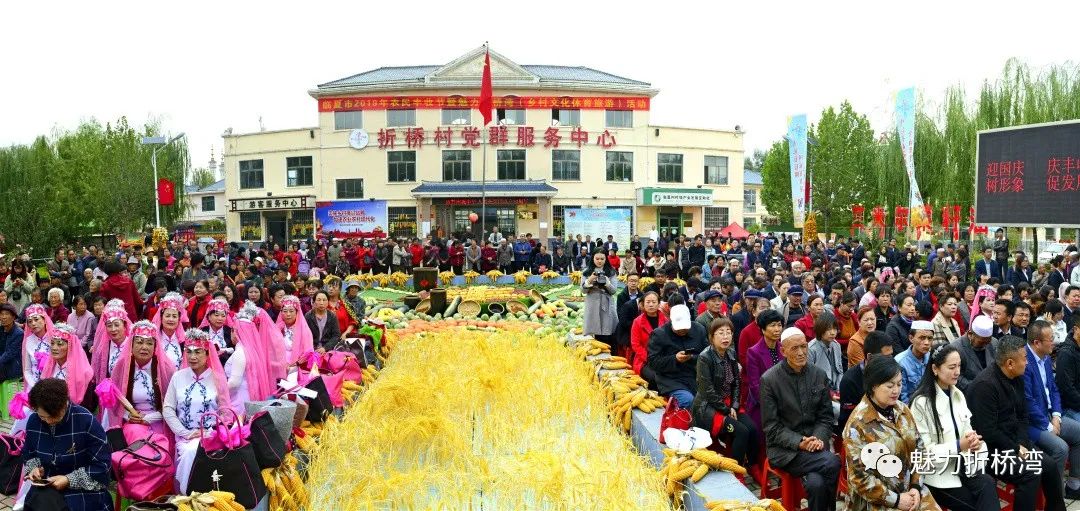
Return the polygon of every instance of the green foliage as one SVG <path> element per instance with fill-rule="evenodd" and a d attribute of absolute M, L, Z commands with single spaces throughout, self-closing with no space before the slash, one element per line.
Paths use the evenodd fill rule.
<path fill-rule="evenodd" d="M 225 232 L 225 224 L 222 220 L 213 219 L 202 223 L 197 231 L 199 232 L 214 233 Z"/>
<path fill-rule="evenodd" d="M 1007 62 L 999 79 L 985 81 L 973 103 L 961 86 L 950 87 L 939 97 L 931 97 L 921 91 L 917 109 L 914 159 L 917 183 L 925 201 L 934 206 L 934 223 L 940 223 L 941 208 L 946 205 L 960 205 L 964 219 L 974 200 L 977 132 L 993 128 L 1058 121 L 1080 118 L 1080 66 L 1071 63 L 1052 66 L 1035 73 L 1025 63 L 1012 59 Z M 850 205 L 861 201 L 867 208 L 867 216 L 874 205 L 883 205 L 888 213 L 889 225 L 896 205 L 907 206 L 909 186 L 895 129 L 892 125 L 885 137 L 869 146 L 857 114 L 845 112 L 845 102 L 838 113 L 826 108 L 812 134 L 821 145 L 808 148 L 814 165 L 810 172 L 814 183 L 813 207 L 823 213 L 822 226 L 851 225 Z M 762 201 L 770 213 L 778 215 L 782 222 L 791 222 L 790 176 L 786 142 L 780 140 L 769 150 L 764 160 Z"/>
<path fill-rule="evenodd" d="M 25 248 L 32 247 L 35 256 L 45 255 L 64 243 L 77 237 L 105 234 L 139 233 L 154 222 L 154 183 L 151 162 L 152 147 L 140 145 L 141 137 L 159 135 L 160 127 L 150 124 L 137 131 L 124 118 L 104 126 L 94 121 L 84 123 L 74 130 L 58 132 L 50 138 L 40 137 L 28 146 L 0 147 L 0 195 L 6 199 L 0 202 L 0 230 L 9 245 L 20 244 Z M 176 182 L 176 204 L 183 204 L 183 176 L 188 164 L 186 143 L 180 141 L 158 151 L 158 176 Z M 163 225 L 170 225 L 182 214 L 181 207 L 164 205 L 161 209 Z"/>
<path fill-rule="evenodd" d="M 752 171 L 761 172 L 767 152 L 760 149 L 754 149 L 752 156 L 748 156 L 744 158 L 744 170 L 748 170 Z"/>

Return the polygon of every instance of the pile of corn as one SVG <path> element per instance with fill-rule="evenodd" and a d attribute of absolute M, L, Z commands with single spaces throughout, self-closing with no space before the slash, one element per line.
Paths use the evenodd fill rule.
<path fill-rule="evenodd" d="M 235 501 L 235 494 L 228 492 L 213 491 L 204 493 L 194 492 L 186 496 L 177 496 L 170 499 L 169 502 L 177 507 L 178 511 L 244 511 L 245 507 Z"/>
<path fill-rule="evenodd" d="M 263 469 L 262 476 L 269 493 L 269 509 L 273 511 L 297 511 L 306 507 L 308 498 L 306 489 L 297 469 L 297 459 L 290 452 L 279 467 L 271 469 Z"/>
<path fill-rule="evenodd" d="M 712 511 L 786 511 L 781 503 L 773 499 L 762 499 L 755 502 L 747 502 L 735 499 L 710 501 L 705 504 L 707 510 Z"/>
<path fill-rule="evenodd" d="M 594 381 L 605 394 L 609 407 L 609 413 L 612 422 L 626 432 L 630 431 L 633 409 L 639 409 L 648 414 L 665 406 L 666 401 L 655 392 L 648 390 L 646 381 L 631 370 L 631 366 L 624 357 L 616 356 L 612 357 L 591 359 L 596 368 Z M 589 338 L 580 340 L 574 347 L 575 357 L 585 360 L 592 356 L 610 352 L 610 346 L 594 339 Z M 605 370 L 602 374 L 601 369 Z"/>
<path fill-rule="evenodd" d="M 665 458 L 660 473 L 665 479 L 665 490 L 674 500 L 678 507 L 687 479 L 696 484 L 711 470 L 725 470 L 744 476 L 747 472 L 736 460 L 728 458 L 708 449 L 699 449 L 693 450 L 686 454 L 680 455 L 671 449 L 664 449 Z"/>
<path fill-rule="evenodd" d="M 531 275 L 530 271 L 522 270 L 513 274 L 514 279 L 515 283 L 520 284 L 525 284 Z"/>
<path fill-rule="evenodd" d="M 589 382 L 595 380 L 594 366 L 571 357 L 560 339 L 528 332 L 491 332 L 451 328 L 404 337 L 396 344 L 392 359 L 374 384 L 367 384 L 340 422 L 331 420 L 324 423 L 318 446 L 313 449 L 308 474 L 308 509 L 384 510 L 459 509 L 672 509 L 657 471 L 633 449 L 630 440 L 606 424 L 607 411 L 604 394 Z"/>

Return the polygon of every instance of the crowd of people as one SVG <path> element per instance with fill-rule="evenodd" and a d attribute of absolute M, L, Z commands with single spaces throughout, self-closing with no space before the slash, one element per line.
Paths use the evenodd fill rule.
<path fill-rule="evenodd" d="M 893 239 L 870 251 L 855 238 L 823 243 L 754 235 L 729 245 L 700 236 L 673 241 L 676 247 L 710 247 L 703 265 L 682 265 L 682 252 L 666 252 L 670 263 L 655 271 L 627 271 L 621 291 L 610 285 L 621 273 L 597 250 L 580 286 L 586 297 L 584 333 L 612 343 L 652 387 L 692 412 L 694 425 L 710 431 L 745 466 L 769 466 L 801 479 L 812 510 L 835 509 L 840 478 L 846 480 L 848 509 L 999 510 L 995 479 L 1014 485 L 1015 509 L 1034 509 L 1041 492 L 1048 509 L 1064 509 L 1064 499 L 1080 499 L 1080 251 L 1071 245 L 1041 270 L 1033 269 L 1028 254 L 1011 250 L 1000 230 L 973 264 L 966 245 L 936 246 L 925 257 L 913 247 L 898 248 Z M 640 286 L 645 275 L 654 279 L 647 287 Z"/>

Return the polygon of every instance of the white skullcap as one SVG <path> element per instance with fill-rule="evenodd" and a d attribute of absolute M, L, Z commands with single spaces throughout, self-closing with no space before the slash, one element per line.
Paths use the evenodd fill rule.
<path fill-rule="evenodd" d="M 920 330 L 926 330 L 933 331 L 934 328 L 931 322 L 922 320 L 917 320 L 912 322 L 911 331 Z"/>
<path fill-rule="evenodd" d="M 978 337 L 991 337 L 993 333 L 993 322 L 991 318 L 985 315 L 980 315 L 972 320 L 971 329 Z"/>
<path fill-rule="evenodd" d="M 805 335 L 802 330 L 796 327 L 789 327 L 783 331 L 780 338 L 782 342 L 797 335 L 805 337 Z"/>

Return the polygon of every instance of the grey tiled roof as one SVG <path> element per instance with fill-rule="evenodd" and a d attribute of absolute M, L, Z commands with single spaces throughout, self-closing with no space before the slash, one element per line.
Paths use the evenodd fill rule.
<path fill-rule="evenodd" d="M 538 76 L 541 81 L 573 81 L 609 84 L 649 86 L 650 83 L 629 79 L 587 67 L 578 66 L 522 65 L 521 67 Z M 340 79 L 318 85 L 318 88 L 324 88 L 392 82 L 422 81 L 425 77 L 443 66 L 423 65 L 421 66 L 382 67 Z"/>
<path fill-rule="evenodd" d="M 205 187 L 200 189 L 195 185 L 185 185 L 185 193 L 205 193 L 220 192 L 225 190 L 224 179 L 222 179 Z"/>
<path fill-rule="evenodd" d="M 763 185 L 762 174 L 759 172 L 748 170 L 744 170 L 744 185 Z"/>
<path fill-rule="evenodd" d="M 477 196 L 484 190 L 489 194 L 505 195 L 514 193 L 540 195 L 550 195 L 555 193 L 559 190 L 543 180 L 497 181 L 491 180 L 485 185 L 478 181 L 422 182 L 423 183 L 410 191 L 415 195 L 428 195 L 459 194 L 467 196 Z"/>

